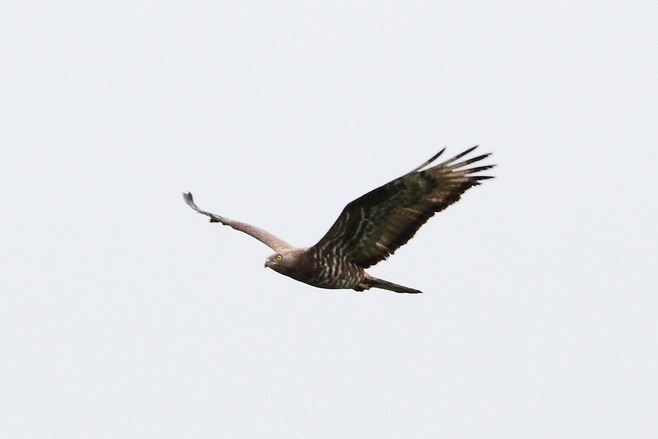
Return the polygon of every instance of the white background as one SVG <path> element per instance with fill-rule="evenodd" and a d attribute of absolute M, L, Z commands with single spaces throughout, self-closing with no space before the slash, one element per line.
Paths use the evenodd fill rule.
<path fill-rule="evenodd" d="M 549 438 L 564 437 L 649 438 L 658 436 L 658 177 L 658 7 L 655 2 L 370 2 L 19 2 L 9 0 L 0 5 L 0 429 L 6 438 Z M 319 290 L 262 268 L 270 249 L 241 233 L 207 221 L 184 205 L 181 192 L 192 191 L 200 208 L 262 227 L 294 245 L 311 246 L 326 232 L 347 202 L 417 166 L 446 145 L 451 156 L 475 144 L 492 155 L 495 179 L 469 191 L 460 202 L 433 218 L 411 242 L 371 273 L 427 292 L 419 297 L 381 291 Z"/>

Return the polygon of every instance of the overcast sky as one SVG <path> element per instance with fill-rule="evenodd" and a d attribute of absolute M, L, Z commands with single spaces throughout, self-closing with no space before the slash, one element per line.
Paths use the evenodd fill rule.
<path fill-rule="evenodd" d="M 658 436 L 658 69 L 658 4 L 654 2 L 385 2 L 36 2 L 8 0 L 0 6 L 0 430 L 6 438 L 647 438 Z M 311 246 L 325 233 L 347 202 L 419 165 L 446 145 L 451 156 L 475 144 L 491 155 L 495 178 L 467 192 L 460 202 L 433 218 L 393 257 L 370 270 L 376 276 L 426 291 L 417 297 L 384 291 L 320 290 L 262 268 L 270 249 L 244 234 L 208 221 L 185 206 L 181 194 L 191 190 L 200 208 L 257 225 L 298 246 Z"/>

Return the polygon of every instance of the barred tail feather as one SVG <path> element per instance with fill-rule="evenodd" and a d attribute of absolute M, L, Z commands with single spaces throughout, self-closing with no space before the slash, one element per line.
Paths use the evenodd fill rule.
<path fill-rule="evenodd" d="M 397 293 L 414 294 L 421 294 L 424 292 L 411 288 L 407 287 L 397 284 L 381 279 L 366 274 L 366 276 L 363 280 L 358 286 L 355 290 L 360 291 L 366 290 L 372 288 L 376 288 L 388 290 L 393 291 Z"/>

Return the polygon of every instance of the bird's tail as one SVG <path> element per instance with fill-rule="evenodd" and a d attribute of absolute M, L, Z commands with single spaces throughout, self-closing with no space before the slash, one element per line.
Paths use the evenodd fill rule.
<path fill-rule="evenodd" d="M 366 290 L 372 288 L 378 288 L 393 291 L 397 293 L 416 294 L 422 294 L 422 291 L 407 287 L 397 284 L 381 279 L 371 276 L 366 273 L 365 277 L 355 290 L 360 291 Z"/>

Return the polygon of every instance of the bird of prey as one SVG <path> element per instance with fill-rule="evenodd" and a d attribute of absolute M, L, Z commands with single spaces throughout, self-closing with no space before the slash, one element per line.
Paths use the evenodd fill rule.
<path fill-rule="evenodd" d="M 186 203 L 197 212 L 210 217 L 210 222 L 218 222 L 250 235 L 277 252 L 266 259 L 265 266 L 296 280 L 316 287 L 330 289 L 352 289 L 359 291 L 376 288 L 402 293 L 422 293 L 421 291 L 371 276 L 364 270 L 385 259 L 410 240 L 424 223 L 436 213 L 441 211 L 459 200 L 462 193 L 491 176 L 475 175 L 496 165 L 488 165 L 466 168 L 467 166 L 490 156 L 485 154 L 461 161 L 457 161 L 474 150 L 477 145 L 452 158 L 432 167 L 427 167 L 444 152 L 445 148 L 414 170 L 358 198 L 347 205 L 327 233 L 312 247 L 296 248 L 263 229 L 201 210 L 194 202 L 191 193 L 183 193 Z"/>

